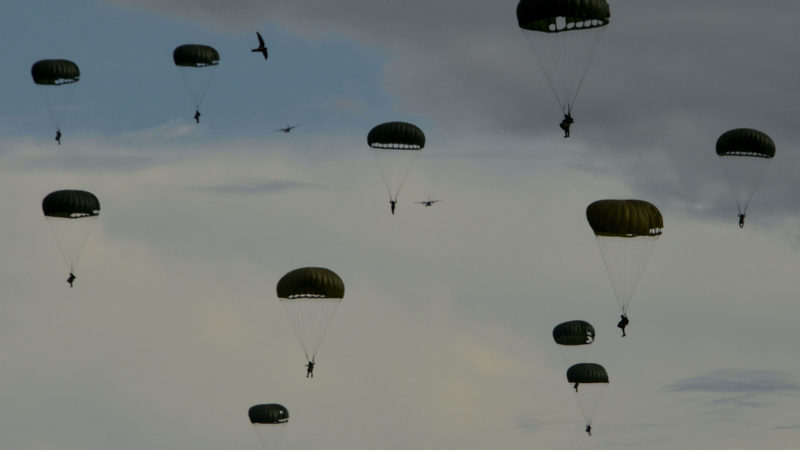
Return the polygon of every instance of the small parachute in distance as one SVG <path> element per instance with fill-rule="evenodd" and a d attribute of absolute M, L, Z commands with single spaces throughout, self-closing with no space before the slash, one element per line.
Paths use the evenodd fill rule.
<path fill-rule="evenodd" d="M 289 272 L 280 279 L 276 287 L 277 295 L 306 355 L 308 361 L 313 362 L 331 321 L 344 295 L 345 288 L 342 279 L 334 272 L 327 268 L 315 267 L 304 267 Z"/>
<path fill-rule="evenodd" d="M 274 403 L 270 404 L 261 404 L 252 406 L 248 412 L 249 418 L 256 432 L 264 450 L 276 450 L 279 446 L 283 434 L 289 419 L 289 415 L 288 410 L 282 405 Z"/>
<path fill-rule="evenodd" d="M 75 62 L 65 59 L 46 59 L 35 62 L 31 68 L 31 76 L 39 91 L 45 104 L 52 122 L 57 130 L 56 140 L 60 143 L 62 127 L 67 109 L 71 106 L 75 83 L 79 82 L 81 74 L 79 67 Z"/>
<path fill-rule="evenodd" d="M 610 18 L 610 8 L 605 0 L 519 0 L 516 12 L 519 26 L 529 43 L 560 106 L 565 119 L 561 125 L 565 132 L 565 137 L 569 137 L 569 127 L 572 122 L 573 106 Z"/>
<path fill-rule="evenodd" d="M 749 128 L 736 128 L 723 133 L 716 142 L 716 151 L 733 193 L 738 208 L 739 226 L 743 228 L 748 206 L 770 162 L 775 155 L 776 149 L 774 141 L 765 133 Z"/>
<path fill-rule="evenodd" d="M 100 204 L 98 198 L 92 193 L 82 190 L 59 190 L 49 194 L 42 200 L 42 207 L 44 215 L 51 228 L 73 281 L 78 262 L 86 242 L 93 228 L 100 211 Z"/>
<path fill-rule="evenodd" d="M 554 340 L 559 345 L 571 346 L 586 345 L 593 343 L 595 338 L 595 328 L 589 323 L 582 320 L 571 320 L 557 325 L 552 332 Z"/>
<path fill-rule="evenodd" d="M 589 323 L 582 320 L 571 320 L 557 325 L 552 331 L 553 339 L 558 345 L 559 350 L 567 363 L 571 365 L 581 361 L 585 361 L 589 346 L 595 341 L 595 328 Z"/>
<path fill-rule="evenodd" d="M 199 123 L 200 114 L 199 109 L 208 90 L 216 68 L 220 60 L 220 56 L 217 50 L 210 46 L 199 44 L 184 44 L 175 48 L 173 52 L 173 62 L 180 72 L 189 95 L 196 109 L 194 118 L 197 123 Z"/>
<path fill-rule="evenodd" d="M 567 380 L 571 384 L 580 408 L 586 422 L 586 430 L 591 436 L 591 424 L 595 415 L 596 411 L 609 383 L 609 377 L 604 367 L 595 363 L 578 363 L 570 367 L 567 371 Z"/>
<path fill-rule="evenodd" d="M 622 315 L 626 318 L 632 298 L 656 241 L 662 233 L 663 219 L 660 210 L 650 203 L 642 200 L 621 200 L 607 199 L 593 202 L 586 208 L 586 217 L 594 233 Z"/>
<path fill-rule="evenodd" d="M 367 138 L 368 144 L 372 149 L 389 197 L 392 214 L 394 214 L 398 196 L 411 170 L 420 150 L 424 148 L 426 138 L 422 130 L 414 124 L 396 121 L 384 123 L 376 126 L 369 132 Z"/>

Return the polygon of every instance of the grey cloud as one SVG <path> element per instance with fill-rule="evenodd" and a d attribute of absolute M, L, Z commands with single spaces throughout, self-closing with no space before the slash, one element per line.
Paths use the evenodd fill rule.
<path fill-rule="evenodd" d="M 739 393 L 776 393 L 789 391 L 800 392 L 800 384 L 789 373 L 782 371 L 738 369 L 724 369 L 715 371 L 702 375 L 683 379 L 666 387 L 667 392 L 692 392 Z"/>
<path fill-rule="evenodd" d="M 209 186 L 198 186 L 197 189 L 229 194 L 244 194 L 249 195 L 253 194 L 287 192 L 285 191 L 304 189 L 324 189 L 330 187 L 323 184 L 288 180 L 272 180 L 264 182 L 246 182 L 235 184 L 225 184 Z"/>
<path fill-rule="evenodd" d="M 800 62 L 794 55 L 796 42 L 794 18 L 800 14 L 800 5 L 784 0 L 772 2 L 769 8 L 745 0 L 697 2 L 669 1 L 612 3 L 612 19 L 579 96 L 572 139 L 595 151 L 586 160 L 603 160 L 606 164 L 586 161 L 585 171 L 618 174 L 630 184 L 634 193 L 682 213 L 718 220 L 736 220 L 736 208 L 713 150 L 715 139 L 727 129 L 744 126 L 760 129 L 775 138 L 781 167 L 800 165 L 800 156 L 786 150 L 800 146 L 795 130 L 798 103 L 788 100 Z M 426 112 L 441 134 L 512 135 L 529 140 L 559 135 L 560 112 L 537 63 L 515 22 L 515 1 L 495 3 L 442 0 L 432 4 L 418 0 L 401 3 L 378 0 L 271 2 L 236 0 L 231 2 L 175 0 L 106 0 L 115 3 L 136 5 L 178 16 L 189 16 L 230 28 L 250 27 L 255 18 L 280 24 L 303 36 L 343 35 L 384 50 L 388 60 L 383 73 L 385 87 L 397 97 L 399 107 L 407 111 Z M 770 170 L 750 207 L 753 213 L 778 218 L 796 217 L 800 210 L 790 207 L 800 182 L 786 171 Z M 645 156 L 638 165 L 631 162 L 632 156 L 644 152 Z"/>

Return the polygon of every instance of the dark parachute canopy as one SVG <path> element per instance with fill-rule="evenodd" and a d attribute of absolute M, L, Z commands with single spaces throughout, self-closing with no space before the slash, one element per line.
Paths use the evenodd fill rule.
<path fill-rule="evenodd" d="M 276 288 L 278 297 L 287 299 L 306 298 L 343 298 L 344 294 L 344 283 L 338 275 L 329 269 L 317 267 L 306 267 L 293 270 L 282 277 L 279 281 Z"/>
<path fill-rule="evenodd" d="M 252 424 L 279 424 L 287 422 L 289 418 L 288 410 L 282 405 L 278 404 L 261 404 L 259 405 L 255 405 L 250 408 L 248 414 Z"/>
<path fill-rule="evenodd" d="M 201 67 L 219 64 L 220 56 L 216 49 L 210 46 L 197 44 L 184 44 L 174 49 L 173 54 L 174 62 L 176 66 L 189 67 Z"/>
<path fill-rule="evenodd" d="M 369 146 L 375 149 L 416 150 L 421 150 L 425 144 L 425 136 L 422 130 L 415 125 L 405 122 L 388 122 L 376 126 L 370 131 L 367 138 Z"/>
<path fill-rule="evenodd" d="M 533 31 L 552 33 L 599 27 L 609 24 L 610 8 L 605 0 L 521 0 L 517 7 L 517 17 L 520 28 Z M 556 19 L 563 16 L 563 22 Z"/>
<path fill-rule="evenodd" d="M 42 208 L 45 216 L 72 219 L 80 218 L 99 215 L 100 209 L 100 204 L 98 198 L 93 194 L 87 191 L 79 190 L 59 190 L 49 194 L 42 200 Z"/>
<path fill-rule="evenodd" d="M 609 378 L 607 373 L 603 366 L 595 363 L 579 363 L 570 367 L 567 371 L 567 380 L 571 383 L 609 383 Z"/>
<path fill-rule="evenodd" d="M 571 115 L 576 99 L 610 18 L 610 8 L 605 0 L 520 0 L 516 10 L 518 25 L 528 41 L 564 114 Z"/>
<path fill-rule="evenodd" d="M 586 208 L 586 216 L 589 223 L 596 236 L 625 237 L 650 236 L 657 236 L 662 233 L 663 219 L 660 210 L 650 203 L 642 200 L 617 200 L 607 199 L 593 202 Z"/>
<path fill-rule="evenodd" d="M 722 134 L 718 139 L 716 143 L 716 153 L 720 156 L 747 156 L 752 157 L 771 158 L 775 156 L 776 148 L 774 141 L 769 136 L 762 132 L 753 129 L 745 128 L 739 128 L 730 130 Z"/>
<path fill-rule="evenodd" d="M 38 61 L 34 63 L 31 69 L 31 74 L 35 84 L 44 85 L 57 85 L 73 83 L 79 81 L 80 75 L 80 70 L 76 63 L 65 59 L 47 59 Z"/>
<path fill-rule="evenodd" d="M 593 326 L 589 323 L 582 320 L 572 320 L 560 324 L 555 327 L 552 332 L 554 340 L 557 344 L 570 346 L 591 344 L 595 338 L 595 331 Z"/>

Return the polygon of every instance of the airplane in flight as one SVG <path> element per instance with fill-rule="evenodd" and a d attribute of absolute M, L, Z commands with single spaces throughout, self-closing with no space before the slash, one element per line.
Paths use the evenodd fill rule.
<path fill-rule="evenodd" d="M 293 129 L 297 127 L 299 125 L 287 125 L 286 127 L 275 130 L 277 132 L 281 132 L 288 133 Z"/>
<path fill-rule="evenodd" d="M 424 201 L 413 202 L 416 204 L 421 204 L 425 206 L 425 207 L 429 207 L 433 205 L 435 203 L 442 201 L 441 199 L 433 200 L 430 199 L 430 195 L 428 198 L 428 200 Z"/>

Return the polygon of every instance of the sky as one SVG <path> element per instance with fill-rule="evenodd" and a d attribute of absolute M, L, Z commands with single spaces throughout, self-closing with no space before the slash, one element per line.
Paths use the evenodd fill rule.
<path fill-rule="evenodd" d="M 0 117 L 0 204 L 13 213 L 4 217 L 0 343 L 0 435 L 5 449 L 260 449 L 246 412 L 255 403 L 282 403 L 291 415 L 280 449 L 531 449 L 720 449 L 793 448 L 800 444 L 797 271 L 800 261 L 798 149 L 797 27 L 800 6 L 790 1 L 610 1 L 611 19 L 576 102 L 571 139 L 562 139 L 560 109 L 515 19 L 516 2 L 341 0 L 78 0 L 62 3 L 14 0 L 4 3 Z M 632 301 L 628 338 L 619 338 L 615 298 L 584 209 L 601 198 L 639 198 L 659 207 L 666 223 Z M 282 275 L 302 266 L 326 266 L 341 275 L 347 290 L 317 357 L 316 378 L 306 380 L 304 354 L 274 293 Z M 599 334 L 587 357 L 608 369 L 610 381 L 588 436 L 551 331 L 556 324 L 575 318 L 590 321 Z M 713 147 L 719 134 L 742 126 L 770 134 L 778 148 L 739 230 L 736 205 Z M 58 189 L 85 189 L 97 194 L 103 209 L 81 257 L 74 289 L 65 284 L 67 270 L 40 207 L 43 196 Z M 366 142 L 367 131 L 381 122 L 411 121 L 426 132 L 426 144 L 399 196 L 397 215 L 390 215 L 386 190 Z M 45 58 L 71 58 L 81 69 L 58 147 L 46 108 L 29 74 L 32 63 Z M 176 46 L 187 43 L 213 45 L 222 57 L 202 106 L 201 124 L 170 56 Z M 267 41 L 269 60 L 253 53 L 258 29 Z M 429 197 L 443 200 L 429 209 L 412 203 Z M 290 134 L 274 132 L 287 124 L 299 125 Z"/>

